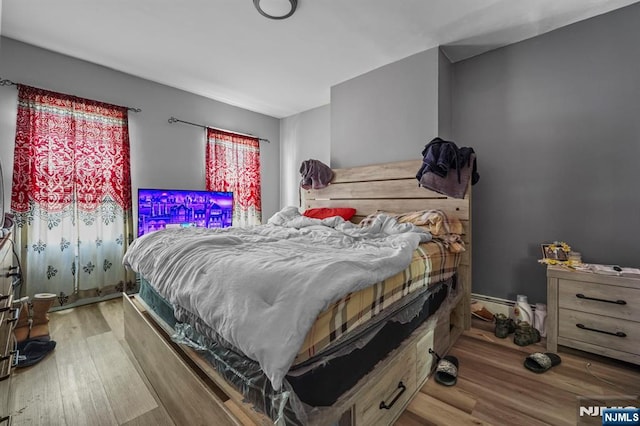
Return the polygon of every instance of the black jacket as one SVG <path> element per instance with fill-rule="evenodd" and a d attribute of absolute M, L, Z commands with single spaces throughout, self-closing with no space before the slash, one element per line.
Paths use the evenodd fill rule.
<path fill-rule="evenodd" d="M 460 181 L 460 168 L 473 166 L 472 177 L 472 184 L 476 184 L 479 179 L 475 157 L 471 165 L 471 154 L 474 152 L 473 148 L 467 147 L 458 148 L 454 142 L 450 141 L 446 141 L 437 137 L 426 145 L 422 152 L 423 158 L 423 163 L 416 176 L 417 180 L 420 181 L 423 174 L 429 172 L 433 173 L 443 178 L 447 176 L 450 169 L 456 169 L 458 176 L 458 181 Z"/>

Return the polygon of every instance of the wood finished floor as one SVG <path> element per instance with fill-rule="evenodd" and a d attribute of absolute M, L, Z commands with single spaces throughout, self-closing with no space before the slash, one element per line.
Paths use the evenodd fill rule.
<path fill-rule="evenodd" d="M 459 359 L 460 368 L 457 386 L 447 388 L 429 380 L 397 422 L 397 426 L 436 425 L 575 425 L 577 420 L 576 396 L 584 395 L 640 394 L 640 368 L 620 363 L 576 351 L 561 351 L 562 364 L 539 376 L 523 368 L 522 363 L 528 353 L 544 350 L 540 344 L 522 348 L 513 344 L 510 339 L 496 339 L 487 323 L 478 322 L 460 338 L 450 353 Z M 134 426 L 174 424 L 141 371 L 124 339 L 122 300 L 113 300 L 51 314 L 51 337 L 58 342 L 55 351 L 36 366 L 15 371 L 12 380 L 13 425 L 121 425 Z"/>

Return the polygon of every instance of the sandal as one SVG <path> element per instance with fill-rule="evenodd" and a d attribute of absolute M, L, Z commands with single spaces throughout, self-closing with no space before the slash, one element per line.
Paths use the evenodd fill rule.
<path fill-rule="evenodd" d="M 533 353 L 528 356 L 527 357 L 524 362 L 524 366 L 529 370 L 539 374 L 547 371 L 554 366 L 561 364 L 561 358 L 557 354 L 551 353 L 546 353 L 536 352 L 538 353 Z"/>
<path fill-rule="evenodd" d="M 459 366 L 458 359 L 454 356 L 448 355 L 441 358 L 437 353 L 430 349 L 429 348 L 429 353 L 433 354 L 438 362 L 434 377 L 435 381 L 440 384 L 446 386 L 452 386 L 456 384 L 457 380 L 458 364 Z"/>
<path fill-rule="evenodd" d="M 56 346 L 56 342 L 48 339 L 29 339 L 18 344 L 17 348 L 18 350 L 16 367 L 19 368 L 31 366 L 39 362 L 47 356 L 50 352 L 54 350 Z"/>
<path fill-rule="evenodd" d="M 491 322 L 495 315 L 491 312 L 480 303 L 476 301 L 471 303 L 471 314 L 475 317 L 484 321 Z"/>

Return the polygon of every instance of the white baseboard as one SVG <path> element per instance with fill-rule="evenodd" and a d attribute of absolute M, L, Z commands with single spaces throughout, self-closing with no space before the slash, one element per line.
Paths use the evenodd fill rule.
<path fill-rule="evenodd" d="M 48 312 L 54 312 L 74 308 L 90 304 L 102 302 L 117 298 L 121 298 L 123 293 L 119 292 L 115 292 L 104 296 L 98 297 L 94 297 L 81 299 L 75 302 L 59 306 L 52 307 Z"/>
<path fill-rule="evenodd" d="M 481 303 L 491 312 L 495 314 L 501 313 L 508 317 L 511 310 L 515 303 L 515 301 L 476 294 L 472 293 L 471 298 L 472 302 L 477 301 Z"/>
<path fill-rule="evenodd" d="M 487 309 L 493 313 L 501 313 L 508 316 L 516 301 L 504 299 L 472 293 L 471 296 L 472 301 L 476 300 L 484 305 Z M 535 311 L 535 305 L 530 305 L 533 313 Z"/>
<path fill-rule="evenodd" d="M 482 304 L 486 309 L 495 314 L 501 313 L 508 317 L 510 317 L 515 301 L 488 296 L 471 293 L 471 298 L 472 302 L 475 300 Z M 546 335 L 546 330 L 544 333 L 539 326 L 535 327 L 540 331 L 543 337 L 547 336 Z M 534 313 L 534 320 L 535 318 L 535 305 L 530 305 L 533 313 Z"/>

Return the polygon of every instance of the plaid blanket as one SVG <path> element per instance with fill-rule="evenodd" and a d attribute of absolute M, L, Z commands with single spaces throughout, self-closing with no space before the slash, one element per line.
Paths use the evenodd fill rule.
<path fill-rule="evenodd" d="M 297 365 L 315 356 L 348 333 L 377 315 L 390 306 L 404 297 L 419 290 L 445 280 L 453 276 L 460 261 L 461 254 L 451 252 L 443 242 L 435 240 L 421 244 L 414 252 L 412 262 L 405 270 L 387 279 L 359 291 L 348 294 L 320 314 L 307 335 L 305 340 L 292 365 Z"/>

